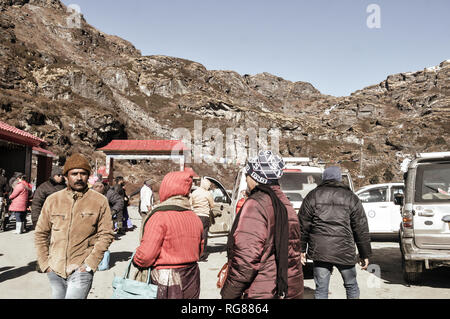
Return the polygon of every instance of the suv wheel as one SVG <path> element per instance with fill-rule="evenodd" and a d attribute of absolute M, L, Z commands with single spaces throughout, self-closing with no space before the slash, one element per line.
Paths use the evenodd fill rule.
<path fill-rule="evenodd" d="M 421 262 L 409 261 L 405 261 L 403 257 L 402 259 L 402 263 L 403 277 L 407 284 L 418 284 L 420 283 L 422 279 Z"/>

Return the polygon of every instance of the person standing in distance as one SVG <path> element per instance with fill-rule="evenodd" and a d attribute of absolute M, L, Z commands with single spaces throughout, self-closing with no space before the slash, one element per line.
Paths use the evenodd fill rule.
<path fill-rule="evenodd" d="M 5 205 L 4 200 L 9 192 L 9 186 L 8 181 L 6 177 L 6 171 L 2 168 L 0 168 L 0 218 L 3 211 L 3 209 Z"/>
<path fill-rule="evenodd" d="M 369 258 L 371 254 L 371 246 L 367 219 L 362 204 L 357 195 L 352 192 L 342 181 L 342 173 L 339 167 L 330 167 L 323 172 L 323 182 L 306 196 L 299 211 L 302 239 L 302 264 L 306 264 L 306 253 L 308 249 L 308 256 L 314 263 L 314 279 L 316 287 L 315 294 L 315 299 L 328 299 L 330 277 L 334 266 L 341 272 L 348 299 L 359 299 L 360 293 L 356 276 L 356 266 L 357 260 L 355 243 L 358 249 L 362 269 L 366 270 L 369 264 Z"/>
<path fill-rule="evenodd" d="M 95 182 L 92 188 L 94 190 L 105 196 L 107 198 L 110 208 L 112 217 L 114 223 L 114 216 L 118 214 L 118 212 L 123 210 L 124 202 L 123 197 L 118 194 L 113 188 L 99 180 L 99 181 Z"/>
<path fill-rule="evenodd" d="M 94 273 L 113 240 L 114 236 L 110 209 L 106 197 L 88 188 L 88 180 L 91 170 L 88 160 L 82 154 L 74 154 L 65 163 L 63 173 L 66 179 L 68 187 L 49 196 L 44 204 L 35 229 L 35 242 L 38 264 L 42 272 L 47 273 L 52 290 L 52 299 L 86 299 L 91 289 Z"/>
<path fill-rule="evenodd" d="M 33 228 L 35 228 L 41 212 L 42 207 L 46 199 L 52 194 L 66 188 L 66 185 L 62 169 L 61 167 L 53 167 L 50 178 L 48 181 L 40 185 L 36 190 L 34 194 L 31 209 L 31 213 Z"/>
<path fill-rule="evenodd" d="M 123 210 L 117 214 L 116 213 L 116 217 L 114 221 L 117 226 L 117 234 L 120 235 L 124 235 L 126 234 L 127 226 L 127 221 L 129 217 L 128 212 L 129 198 L 126 193 L 125 186 L 126 182 L 123 176 L 119 176 L 115 178 L 115 184 L 113 187 L 114 191 L 116 191 L 119 195 L 123 197 L 124 203 Z"/>
<path fill-rule="evenodd" d="M 151 187 L 154 182 L 153 179 L 149 179 L 144 182 L 144 184 L 140 190 L 140 212 L 139 210 L 142 219 L 144 220 L 147 215 L 151 212 L 154 204 L 154 197 L 153 192 Z"/>
<path fill-rule="evenodd" d="M 210 194 L 211 182 L 207 179 L 202 177 L 200 187 L 193 191 L 190 197 L 191 206 L 193 210 L 200 219 L 203 225 L 203 233 L 204 243 L 203 252 L 200 257 L 200 261 L 206 261 L 208 256 L 207 251 L 208 235 L 211 224 L 211 212 L 214 207 L 214 202 L 211 192 Z"/>
<path fill-rule="evenodd" d="M 29 196 L 31 189 L 30 185 L 26 181 L 26 176 L 22 174 L 17 176 L 16 182 L 14 185 L 13 191 L 9 197 L 11 204 L 8 211 L 15 213 L 16 221 L 16 229 L 15 234 L 21 234 L 25 232 L 25 228 L 26 218 L 29 202 Z"/>

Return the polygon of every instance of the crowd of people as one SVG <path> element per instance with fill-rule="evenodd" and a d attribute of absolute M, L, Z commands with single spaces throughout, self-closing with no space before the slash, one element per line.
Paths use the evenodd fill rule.
<path fill-rule="evenodd" d="M 193 179 L 196 174 L 192 169 L 167 174 L 162 181 L 159 190 L 159 203 L 155 201 L 152 186 L 155 181 L 149 178 L 139 190 L 127 197 L 124 177 L 116 177 L 114 186 L 109 186 L 100 175 L 93 175 L 89 160 L 81 154 L 73 154 L 66 162 L 63 168 L 54 168 L 49 181 L 39 186 L 35 192 L 31 211 L 39 271 L 47 274 L 54 299 L 87 298 L 92 285 L 94 274 L 113 241 L 123 234 L 131 226 L 127 208 L 131 197 L 140 194 L 139 210 L 142 220 L 139 243 L 132 258 L 132 263 L 138 270 L 136 280 L 145 281 L 147 271 L 151 268 L 151 282 L 158 287 L 157 299 L 195 299 L 200 297 L 200 270 L 197 262 L 207 261 L 208 232 L 213 218 L 214 201 L 210 193 L 211 184 L 208 179 L 201 179 L 200 187 L 193 190 Z M 327 298 L 329 282 L 333 266 L 339 270 L 343 278 L 348 298 L 360 298 L 355 265 L 359 262 L 364 269 L 368 268 L 371 251 L 367 220 L 360 200 L 343 182 L 339 167 L 330 167 L 323 173 L 323 183 L 307 195 L 298 215 L 278 183 L 285 165 L 281 157 L 267 151 L 249 160 L 245 167 L 248 188 L 238 204 L 238 212 L 228 237 L 227 250 L 228 261 L 222 270 L 218 286 L 224 299 L 255 298 L 302 299 L 304 291 L 303 270 L 307 256 L 314 261 L 314 279 L 316 286 L 316 298 Z M 16 214 L 16 232 L 21 233 L 31 190 L 25 176 L 18 174 L 12 184 L 5 184 L 0 175 L 0 191 L 12 201 L 8 208 Z"/>

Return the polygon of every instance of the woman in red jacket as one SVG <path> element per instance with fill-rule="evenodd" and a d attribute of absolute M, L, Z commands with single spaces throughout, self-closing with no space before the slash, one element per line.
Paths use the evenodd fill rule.
<path fill-rule="evenodd" d="M 24 175 L 20 175 L 17 179 L 17 182 L 14 188 L 12 194 L 8 197 L 12 201 L 8 211 L 15 213 L 16 221 L 16 229 L 15 234 L 20 234 L 24 232 L 24 228 L 25 226 L 29 195 L 30 189 L 29 185 L 26 181 Z"/>
<path fill-rule="evenodd" d="M 191 209 L 188 196 L 192 185 L 192 172 L 170 172 L 162 181 L 159 193 L 161 203 L 154 208 L 144 222 L 142 239 L 133 259 L 133 264 L 139 268 L 151 268 L 151 281 L 158 286 L 157 299 L 198 299 L 200 292 L 200 271 L 197 263 L 202 252 L 203 242 L 203 225 L 200 219 Z"/>

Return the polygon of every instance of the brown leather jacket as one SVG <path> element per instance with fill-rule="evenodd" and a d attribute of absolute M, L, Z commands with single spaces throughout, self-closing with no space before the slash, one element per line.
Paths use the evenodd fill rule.
<path fill-rule="evenodd" d="M 35 231 L 35 241 L 38 263 L 41 270 L 45 272 L 49 268 L 63 278 L 67 278 L 70 274 L 67 269 L 69 266 L 76 265 L 81 266 L 85 264 L 95 271 L 102 259 L 105 251 L 107 251 L 114 238 L 111 214 L 107 198 L 91 189 L 83 193 L 75 192 L 65 189 L 49 196 L 43 206 Z"/>
<path fill-rule="evenodd" d="M 235 233 L 235 243 L 231 257 L 230 255 L 228 275 L 221 293 L 223 299 L 234 299 L 244 297 L 254 299 L 271 299 L 276 297 L 276 277 L 277 273 L 274 246 L 274 238 L 275 216 L 269 195 L 259 192 L 254 198 L 249 198 L 245 203 L 241 213 L 240 221 Z M 285 298 L 303 298 L 304 286 L 301 259 L 300 227 L 298 217 L 290 202 L 278 186 L 271 186 L 276 194 L 285 205 L 288 213 L 289 230 L 288 283 L 288 294 Z"/>

